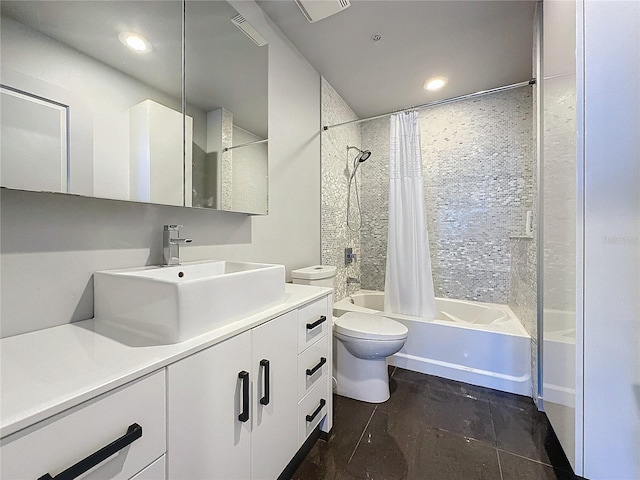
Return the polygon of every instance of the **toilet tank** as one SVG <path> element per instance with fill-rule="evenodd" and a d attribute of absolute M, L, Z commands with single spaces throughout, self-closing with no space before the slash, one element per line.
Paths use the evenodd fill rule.
<path fill-rule="evenodd" d="M 337 268 L 335 266 L 317 265 L 294 270 L 291 273 L 292 280 L 294 284 L 301 284 L 334 288 L 334 280 Z"/>

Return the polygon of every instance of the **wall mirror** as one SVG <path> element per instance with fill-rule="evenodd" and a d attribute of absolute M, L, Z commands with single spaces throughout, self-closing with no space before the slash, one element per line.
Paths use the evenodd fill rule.
<path fill-rule="evenodd" d="M 266 214 L 268 201 L 267 122 L 267 88 L 268 46 L 260 34 L 226 2 L 193 0 L 129 1 L 4 1 L 0 2 L 1 26 L 1 119 L 0 186 L 16 189 L 68 193 L 92 197 Z"/>

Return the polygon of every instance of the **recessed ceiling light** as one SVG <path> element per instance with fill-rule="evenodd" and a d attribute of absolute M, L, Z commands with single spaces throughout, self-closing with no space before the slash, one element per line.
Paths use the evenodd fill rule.
<path fill-rule="evenodd" d="M 442 88 L 447 84 L 448 80 L 446 77 L 433 77 L 424 82 L 423 88 L 430 91 L 436 91 Z"/>
<path fill-rule="evenodd" d="M 140 35 L 135 33 L 129 32 L 121 32 L 118 36 L 119 40 L 126 46 L 132 50 L 138 53 L 146 53 L 151 52 L 153 48 L 150 42 Z"/>

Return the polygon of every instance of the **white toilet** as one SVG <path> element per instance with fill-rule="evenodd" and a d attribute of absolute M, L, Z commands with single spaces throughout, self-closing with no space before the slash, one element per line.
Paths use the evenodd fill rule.
<path fill-rule="evenodd" d="M 338 395 L 372 403 L 382 403 L 390 397 L 386 358 L 401 350 L 407 338 L 408 332 L 407 327 L 396 321 L 380 315 L 355 312 L 349 312 L 333 320 L 334 351 L 333 356 L 334 374 L 336 378 Z M 317 265 L 292 271 L 292 283 L 330 287 L 334 287 L 334 279 L 337 267 Z"/>
<path fill-rule="evenodd" d="M 355 312 L 349 312 L 334 320 L 333 334 L 335 339 L 334 364 L 336 368 L 337 393 L 343 396 L 371 403 L 379 403 L 387 401 L 390 395 L 388 379 L 387 357 L 396 353 L 404 346 L 408 333 L 407 327 L 399 322 L 380 315 Z"/>

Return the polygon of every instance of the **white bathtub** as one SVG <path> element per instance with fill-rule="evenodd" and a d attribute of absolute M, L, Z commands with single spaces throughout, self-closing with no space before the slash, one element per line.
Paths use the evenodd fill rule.
<path fill-rule="evenodd" d="M 334 316 L 340 316 L 349 311 L 377 314 L 392 318 L 406 325 L 409 331 L 407 342 L 401 351 L 389 358 L 389 364 L 411 370 L 504 391 L 528 396 L 532 396 L 531 375 L 531 338 L 509 307 L 504 305 L 440 298 L 436 298 L 437 319 L 426 319 L 383 312 L 384 292 L 362 290 L 334 304 Z"/>

